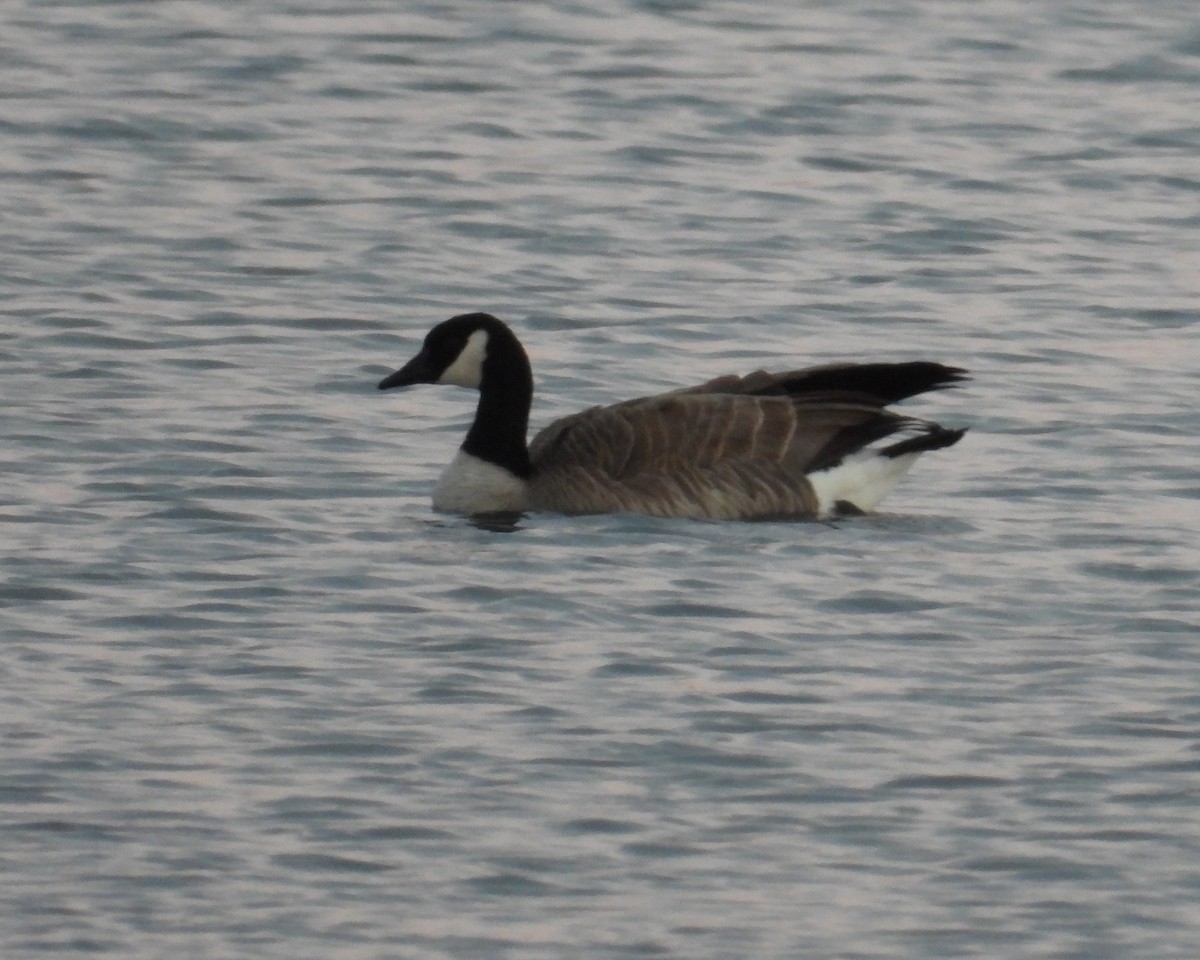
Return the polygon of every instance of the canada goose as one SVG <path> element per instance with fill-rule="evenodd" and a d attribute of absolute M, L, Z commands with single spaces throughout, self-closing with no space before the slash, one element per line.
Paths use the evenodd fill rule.
<path fill-rule="evenodd" d="M 533 390 L 532 372 L 524 348 L 509 327 L 488 313 L 458 315 L 433 327 L 416 357 L 378 383 L 381 390 L 425 383 L 452 384 L 480 390 L 477 412 L 462 446 L 437 483 L 433 498 L 434 510 L 471 515 L 541 510 L 570 514 L 632 512 L 657 516 L 719 519 L 820 518 L 872 511 L 923 452 L 954 445 L 966 432 L 887 411 L 887 404 L 966 380 L 966 371 L 932 362 L 835 364 L 775 374 L 760 371 L 745 377 L 725 376 L 690 388 L 586 410 L 550 423 L 527 447 L 526 434 Z"/>

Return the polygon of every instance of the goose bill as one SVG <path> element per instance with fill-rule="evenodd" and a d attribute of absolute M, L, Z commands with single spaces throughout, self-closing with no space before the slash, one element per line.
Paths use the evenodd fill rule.
<path fill-rule="evenodd" d="M 378 389 L 383 390 L 420 384 L 434 383 L 438 379 L 429 365 L 426 353 L 423 349 L 411 360 L 398 370 L 384 378 L 378 385 Z"/>

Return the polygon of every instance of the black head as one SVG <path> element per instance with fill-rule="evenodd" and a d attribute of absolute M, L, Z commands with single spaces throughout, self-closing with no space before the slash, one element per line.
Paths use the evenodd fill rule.
<path fill-rule="evenodd" d="M 402 368 L 382 380 L 378 385 L 381 390 L 423 383 L 455 384 L 477 389 L 480 396 L 475 418 L 462 446 L 464 452 L 510 471 L 517 477 L 528 477 L 531 469 L 525 438 L 533 388 L 532 375 L 525 351 L 512 331 L 496 317 L 483 313 L 472 313 L 454 317 L 435 326 L 428 334 L 419 353 Z"/>
<path fill-rule="evenodd" d="M 456 316 L 437 325 L 428 333 L 418 354 L 400 369 L 382 380 L 378 385 L 381 390 L 424 383 L 452 384 L 479 389 L 483 381 L 485 366 L 494 345 L 501 344 L 510 351 L 516 339 L 506 325 L 492 315 L 484 313 L 472 313 Z"/>

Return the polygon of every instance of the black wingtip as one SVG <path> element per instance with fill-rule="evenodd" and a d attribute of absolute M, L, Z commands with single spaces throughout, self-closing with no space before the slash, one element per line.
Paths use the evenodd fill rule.
<path fill-rule="evenodd" d="M 955 367 L 937 364 L 943 372 L 942 379 L 931 389 L 942 389 L 953 388 L 962 383 L 968 382 L 972 379 L 969 372 L 966 368 Z"/>
<path fill-rule="evenodd" d="M 798 372 L 794 379 L 786 380 L 775 386 L 776 390 L 795 396 L 819 392 L 843 392 L 873 400 L 883 406 L 929 391 L 949 389 L 971 379 L 966 368 L 950 366 L 931 361 L 911 361 L 896 363 L 875 363 L 832 365 Z"/>

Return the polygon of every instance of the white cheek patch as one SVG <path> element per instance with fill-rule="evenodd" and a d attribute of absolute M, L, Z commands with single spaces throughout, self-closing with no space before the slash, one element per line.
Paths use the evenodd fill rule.
<path fill-rule="evenodd" d="M 488 331 L 480 328 L 471 334 L 456 358 L 439 376 L 437 383 L 455 385 L 476 389 L 480 388 L 482 377 L 482 366 L 485 358 L 488 339 Z"/>

